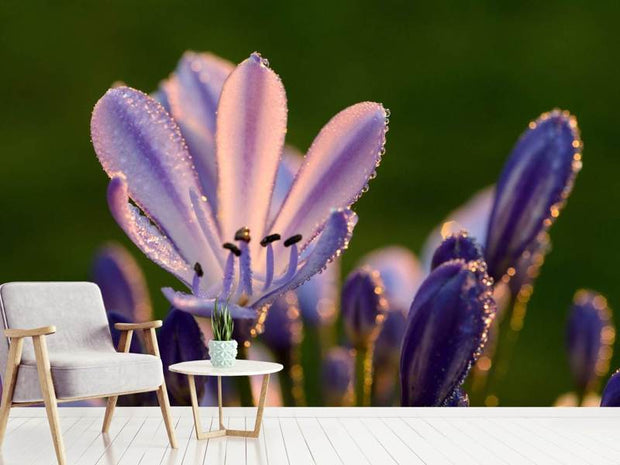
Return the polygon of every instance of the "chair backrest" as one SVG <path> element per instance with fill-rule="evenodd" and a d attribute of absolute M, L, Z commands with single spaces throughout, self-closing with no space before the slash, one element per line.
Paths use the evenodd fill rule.
<path fill-rule="evenodd" d="M 28 329 L 52 325 L 56 326 L 56 333 L 47 337 L 47 344 L 51 358 L 55 351 L 73 351 L 77 350 L 114 351 L 101 291 L 96 284 L 87 282 L 13 282 L 0 285 L 0 324 L 2 330 L 9 328 L 20 329 Z M 0 331 L 0 353 L 1 375 L 4 375 L 8 353 L 9 341 Z M 26 338 L 24 341 L 22 361 L 34 361 L 34 349 L 30 338 Z"/>

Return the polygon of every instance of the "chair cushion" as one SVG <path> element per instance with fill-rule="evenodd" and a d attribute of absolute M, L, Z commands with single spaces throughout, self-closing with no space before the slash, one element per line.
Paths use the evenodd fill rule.
<path fill-rule="evenodd" d="M 155 389 L 162 384 L 163 378 L 162 364 L 158 357 L 143 354 L 94 351 L 75 351 L 73 352 L 57 352 L 49 354 L 53 382 L 57 398 L 62 399 L 81 397 L 91 397 Z M 23 359 L 19 369 L 13 402 L 33 402 L 42 400 L 36 365 L 34 359 Z"/>

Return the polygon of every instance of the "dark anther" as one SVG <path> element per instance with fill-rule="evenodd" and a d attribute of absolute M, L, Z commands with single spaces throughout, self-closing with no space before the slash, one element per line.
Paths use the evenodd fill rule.
<path fill-rule="evenodd" d="M 286 247 L 288 247 L 302 240 L 302 236 L 301 234 L 297 234 L 293 236 L 292 236 L 285 240 L 284 245 Z"/>
<path fill-rule="evenodd" d="M 194 266 L 194 271 L 195 271 L 197 276 L 201 278 L 204 274 L 203 270 L 200 264 L 201 263 L 196 262 Z"/>
<path fill-rule="evenodd" d="M 270 234 L 272 235 L 268 235 L 261 240 L 260 243 L 261 246 L 265 247 L 269 244 L 273 242 L 277 241 L 281 239 L 281 236 L 278 234 Z"/>
<path fill-rule="evenodd" d="M 237 241 L 243 241 L 247 243 L 251 242 L 250 241 L 250 232 L 249 228 L 245 227 L 243 227 L 236 231 L 234 239 Z"/>
<path fill-rule="evenodd" d="M 241 250 L 235 245 L 231 243 L 225 243 L 223 244 L 223 248 L 224 248 L 231 251 L 235 256 L 239 257 L 241 254 Z"/>

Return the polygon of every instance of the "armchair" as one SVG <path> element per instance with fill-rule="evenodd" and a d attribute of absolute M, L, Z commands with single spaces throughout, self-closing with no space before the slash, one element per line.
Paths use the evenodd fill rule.
<path fill-rule="evenodd" d="M 0 322 L 6 338 L 0 338 L 0 370 L 3 374 L 3 389 L 0 410 L 0 446 L 2 445 L 11 407 L 17 405 L 29 405 L 44 402 L 58 462 L 65 465 L 64 447 L 59 424 L 57 404 L 61 402 L 107 397 L 107 404 L 102 429 L 107 434 L 119 395 L 156 391 L 171 446 L 177 448 L 155 330 L 163 324 L 159 321 L 136 323 L 118 323 L 114 326 L 122 332 L 117 352 L 113 346 L 101 293 L 96 284 L 83 282 L 16 282 L 0 285 Z M 143 331 L 147 354 L 128 353 L 134 331 Z"/>

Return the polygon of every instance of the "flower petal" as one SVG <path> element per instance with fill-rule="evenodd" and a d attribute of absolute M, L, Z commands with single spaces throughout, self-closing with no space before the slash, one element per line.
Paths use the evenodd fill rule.
<path fill-rule="evenodd" d="M 519 139 L 502 171 L 498 184 L 494 204 L 489 221 L 485 252 L 490 275 L 497 280 L 503 276 L 509 267 L 514 267 L 519 258 L 541 231 L 549 227 L 560 211 L 571 191 L 576 174 L 581 167 L 581 144 L 576 119 L 567 112 L 555 110 L 541 116 L 537 121 L 530 123 L 530 127 Z"/>
<path fill-rule="evenodd" d="M 352 106 L 340 112 L 321 130 L 309 150 L 279 213 L 269 231 L 280 234 L 284 237 L 301 234 L 306 245 L 318 234 L 325 223 L 331 210 L 337 208 L 347 208 L 357 200 L 373 176 L 382 156 L 387 128 L 387 118 L 386 111 L 380 103 L 364 102 Z"/>
<path fill-rule="evenodd" d="M 172 308 L 165 319 L 158 335 L 158 343 L 166 381 L 166 386 L 170 395 L 172 405 L 178 405 L 185 406 L 190 405 L 191 399 L 186 376 L 171 372 L 168 368 L 172 364 L 195 360 L 203 360 L 207 358 L 207 351 L 200 328 L 193 316 L 177 309 Z M 201 398 L 204 391 L 204 379 L 196 385 L 198 398 Z"/>
<path fill-rule="evenodd" d="M 91 274 L 92 279 L 100 288 L 107 312 L 114 312 L 123 316 L 132 322 L 150 320 L 152 316 L 152 307 L 146 282 L 143 272 L 131 254 L 120 244 L 110 243 L 98 250 L 92 265 Z"/>
<path fill-rule="evenodd" d="M 173 290 L 171 287 L 162 288 L 162 292 L 173 307 L 200 317 L 211 317 L 215 304 L 215 299 L 197 297 L 197 296 Z M 257 314 L 255 310 L 237 305 L 232 303 L 228 303 L 228 307 L 233 318 L 256 318 Z"/>
<path fill-rule="evenodd" d="M 260 247 L 259 241 L 264 235 L 276 174 L 282 151 L 286 129 L 287 113 L 286 96 L 281 80 L 266 64 L 259 54 L 254 53 L 233 71 L 224 84 L 217 112 L 216 151 L 218 170 L 218 216 L 220 221 L 222 237 L 226 240 L 232 240 L 236 231 L 242 227 L 248 227 L 256 239 L 250 243 L 253 258 Z"/>
<path fill-rule="evenodd" d="M 385 287 L 386 297 L 390 303 L 390 307 L 405 312 L 408 310 L 419 287 L 427 274 L 422 268 L 420 263 L 416 256 L 406 248 L 398 246 L 389 246 L 371 252 L 360 260 L 359 266 L 368 266 L 379 271 L 380 275 Z"/>
<path fill-rule="evenodd" d="M 187 263 L 200 262 L 205 269 L 208 281 L 219 279 L 219 267 L 217 273 L 211 273 L 206 264 L 216 262 L 213 252 L 204 239 L 189 200 L 189 189 L 200 191 L 198 181 L 188 152 L 177 125 L 159 103 L 142 92 L 126 87 L 120 87 L 109 90 L 97 103 L 94 109 L 91 124 L 93 144 L 102 165 L 111 178 L 119 174 L 124 175 L 130 197 L 174 244 Z"/>
<path fill-rule="evenodd" d="M 596 389 L 600 378 L 606 375 L 609 369 L 609 365 L 613 352 L 613 345 L 615 337 L 615 329 L 613 324 L 611 311 L 607 304 L 607 299 L 599 293 L 582 289 L 576 292 L 572 309 L 567 323 L 566 344 L 569 364 L 577 390 L 584 394 Z"/>
<path fill-rule="evenodd" d="M 479 355 L 486 341 L 488 329 L 495 313 L 494 303 L 491 296 L 492 285 L 485 271 L 486 265 L 482 262 L 466 262 L 462 260 L 454 260 L 438 266 L 422 284 L 410 309 L 402 347 L 400 365 L 402 406 L 434 406 L 447 405 L 455 390 L 460 387 L 470 368 Z"/>
<path fill-rule="evenodd" d="M 215 138 L 216 116 L 217 107 L 224 82 L 234 68 L 233 64 L 210 53 L 197 53 L 189 51 L 184 54 L 170 78 L 162 83 L 160 89 L 160 99 L 166 101 L 170 113 L 177 122 L 186 141 L 204 192 L 214 210 L 217 211 L 217 168 L 215 158 Z"/>
<path fill-rule="evenodd" d="M 435 228 L 427 238 L 420 255 L 424 270 L 430 271 L 432 258 L 435 251 L 442 241 L 445 235 L 462 230 L 467 230 L 469 236 L 473 238 L 480 244 L 485 244 L 489 219 L 495 195 L 495 186 L 489 186 L 477 192 L 464 204 L 446 216 L 439 226 Z"/>
<path fill-rule="evenodd" d="M 189 285 L 194 273 L 175 247 L 146 216 L 142 215 L 136 207 L 129 203 L 127 185 L 123 176 L 116 176 L 111 179 L 108 188 L 108 204 L 112 216 L 127 235 L 142 252 L 155 263 L 179 278 L 183 282 Z"/>
<path fill-rule="evenodd" d="M 280 295 L 288 291 L 296 288 L 318 273 L 324 270 L 330 262 L 341 254 L 347 247 L 357 220 L 357 215 L 349 209 L 340 209 L 332 212 L 323 231 L 318 238 L 312 249 L 304 259 L 302 264 L 290 280 L 262 297 L 251 306 L 257 310 L 273 302 Z"/>
<path fill-rule="evenodd" d="M 299 169 L 303 161 L 303 156 L 293 147 L 285 145 L 281 162 L 278 167 L 272 200 L 271 203 L 268 223 L 271 224 L 275 218 L 281 207 L 283 202 L 288 194 Z"/>
<path fill-rule="evenodd" d="M 342 347 L 334 347 L 328 351 L 323 361 L 321 373 L 323 397 L 326 406 L 348 406 L 352 405 L 354 397 L 353 389 L 354 377 L 354 359 L 350 350 Z"/>

